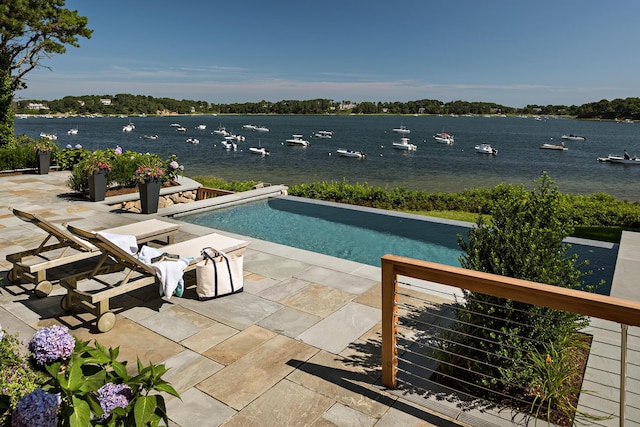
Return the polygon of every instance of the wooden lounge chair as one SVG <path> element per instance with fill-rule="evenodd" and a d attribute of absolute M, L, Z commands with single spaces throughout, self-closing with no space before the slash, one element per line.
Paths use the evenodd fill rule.
<path fill-rule="evenodd" d="M 97 327 L 100 332 L 108 332 L 115 324 L 115 314 L 110 311 L 109 299 L 151 285 L 157 285 L 156 269 L 151 264 L 146 264 L 102 235 L 97 233 L 87 231 L 68 225 L 67 227 L 70 232 L 88 241 L 100 249 L 104 256 L 100 261 L 112 260 L 123 267 L 121 272 L 117 276 L 112 274 L 102 274 L 100 265 L 96 265 L 93 273 L 87 276 L 70 276 L 63 279 L 60 283 L 67 291 L 61 302 L 62 307 L 66 312 L 80 306 L 97 317 Z M 196 263 L 202 260 L 201 250 L 206 247 L 212 247 L 218 250 L 228 253 L 244 250 L 249 242 L 213 233 L 185 241 L 161 247 L 165 253 L 178 255 L 182 258 L 188 259 L 189 263 L 184 272 L 195 269 Z"/>
<path fill-rule="evenodd" d="M 9 281 L 15 283 L 23 279 L 36 285 L 34 292 L 39 296 L 46 296 L 51 292 L 53 285 L 61 277 L 74 270 L 74 265 L 79 268 L 88 268 L 78 265 L 83 261 L 101 255 L 100 249 L 88 242 L 70 233 L 67 229 L 50 222 L 37 214 L 11 208 L 15 216 L 38 227 L 48 233 L 37 248 L 6 255 L 6 260 L 13 264 L 8 276 Z M 136 237 L 138 243 L 163 240 L 172 244 L 174 235 L 181 225 L 153 219 L 100 231 L 116 234 L 131 235 Z M 64 270 L 64 266 L 70 267 L 63 273 L 53 269 Z"/>

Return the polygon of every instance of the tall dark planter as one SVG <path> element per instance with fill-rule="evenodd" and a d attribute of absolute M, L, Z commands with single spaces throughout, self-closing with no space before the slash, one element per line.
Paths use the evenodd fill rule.
<path fill-rule="evenodd" d="M 161 183 L 160 179 L 152 178 L 138 184 L 139 194 L 140 192 L 141 210 L 143 214 L 148 214 L 157 213 L 158 207 Z"/>
<path fill-rule="evenodd" d="M 51 160 L 51 152 L 49 151 L 38 151 L 37 153 L 38 169 L 38 174 L 42 175 L 43 174 L 48 174 Z"/>
<path fill-rule="evenodd" d="M 105 200 L 107 185 L 107 170 L 101 170 L 92 173 L 88 178 L 90 200 L 94 202 L 101 201 Z"/>

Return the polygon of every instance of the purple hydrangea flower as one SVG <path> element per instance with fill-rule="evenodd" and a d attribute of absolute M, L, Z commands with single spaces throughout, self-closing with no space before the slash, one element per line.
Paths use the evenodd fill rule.
<path fill-rule="evenodd" d="M 184 167 L 185 166 L 181 165 L 179 167 L 180 170 L 184 171 Z"/>
<path fill-rule="evenodd" d="M 72 147 L 72 145 L 71 144 L 67 144 L 65 148 L 67 149 L 71 149 Z"/>
<path fill-rule="evenodd" d="M 39 387 L 34 391 L 21 397 L 12 413 L 11 422 L 11 427 L 32 427 L 36 426 L 43 427 L 57 427 L 57 414 L 59 406 L 61 402 L 60 396 L 48 393 Z"/>
<path fill-rule="evenodd" d="M 74 148 L 79 149 L 83 148 L 82 147 L 82 145 L 80 144 L 76 144 Z"/>
<path fill-rule="evenodd" d="M 172 169 L 176 169 L 180 167 L 179 166 L 178 162 L 174 161 L 173 161 L 169 163 L 169 165 Z"/>
<path fill-rule="evenodd" d="M 122 148 L 119 146 L 118 145 L 114 151 L 114 154 L 118 155 L 122 154 Z"/>
<path fill-rule="evenodd" d="M 75 340 L 66 327 L 55 325 L 50 327 L 42 329 L 36 332 L 29 343 L 28 348 L 37 364 L 43 365 L 47 363 L 66 360 L 73 352 L 75 345 Z"/>
<path fill-rule="evenodd" d="M 100 419 L 101 421 L 105 421 L 110 417 L 112 409 L 119 408 L 125 408 L 129 403 L 133 396 L 132 390 L 128 385 L 124 384 L 107 383 L 96 392 L 97 398 L 104 412 Z"/>

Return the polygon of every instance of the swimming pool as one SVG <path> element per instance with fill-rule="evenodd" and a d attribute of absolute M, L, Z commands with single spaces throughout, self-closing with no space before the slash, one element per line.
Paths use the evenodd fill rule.
<path fill-rule="evenodd" d="M 380 266 L 380 258 L 386 254 L 399 255 L 454 266 L 460 266 L 458 258 L 463 254 L 458 245 L 458 234 L 466 238 L 472 223 L 443 220 L 416 215 L 313 200 L 290 196 L 286 196 L 180 217 L 183 221 L 229 232 L 337 257 L 375 266 Z M 618 245 L 604 244 L 591 245 L 573 243 L 572 252 L 578 253 L 581 259 L 590 260 L 589 269 L 593 270 L 593 279 L 603 279 L 608 284 L 600 292 L 608 294 L 615 264 Z"/>

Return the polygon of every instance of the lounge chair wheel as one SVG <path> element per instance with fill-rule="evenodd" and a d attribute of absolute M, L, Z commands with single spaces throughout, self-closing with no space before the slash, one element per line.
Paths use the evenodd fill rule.
<path fill-rule="evenodd" d="M 35 295 L 39 297 L 44 297 L 48 296 L 51 292 L 53 287 L 53 285 L 50 281 L 44 280 L 39 282 L 36 286 L 34 290 Z"/>
<path fill-rule="evenodd" d="M 106 312 L 101 315 L 98 319 L 97 325 L 100 332 L 107 332 L 112 329 L 115 324 L 116 320 L 115 314 L 111 312 Z"/>
<path fill-rule="evenodd" d="M 20 278 L 17 270 L 14 266 L 9 272 L 7 276 L 7 279 L 12 283 L 16 283 L 20 281 Z"/>
<path fill-rule="evenodd" d="M 61 308 L 65 311 L 71 311 L 74 306 L 69 293 L 62 298 L 60 305 L 61 303 Z"/>

